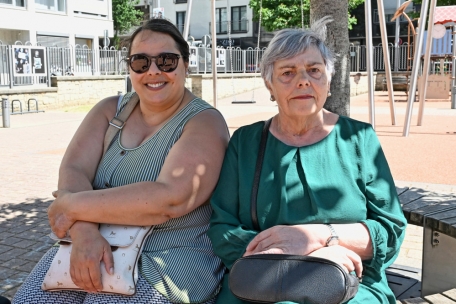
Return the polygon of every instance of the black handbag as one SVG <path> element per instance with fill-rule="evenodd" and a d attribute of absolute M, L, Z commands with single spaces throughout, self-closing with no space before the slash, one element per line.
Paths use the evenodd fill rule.
<path fill-rule="evenodd" d="M 269 303 L 284 301 L 290 301 L 299 303 L 326 304 L 336 304 L 345 302 L 354 297 L 358 290 L 359 282 L 358 278 L 354 275 L 346 273 L 342 267 L 333 261 L 321 258 L 308 256 L 277 254 L 259 254 L 241 258 L 235 261 L 230 271 L 229 286 L 232 293 L 239 299 L 252 302 Z M 257 217 L 256 206 L 260 175 L 269 128 L 272 119 L 268 119 L 263 128 L 255 171 L 251 200 L 251 213 L 253 226 L 256 230 L 260 230 Z"/>

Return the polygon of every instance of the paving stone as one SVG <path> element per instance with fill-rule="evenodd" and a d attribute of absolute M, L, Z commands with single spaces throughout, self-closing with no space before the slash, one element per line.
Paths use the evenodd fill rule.
<path fill-rule="evenodd" d="M 2 232 L 0 232 L 0 240 L 2 240 L 9 238 L 15 235 L 16 234 L 14 234 L 10 232 L 7 232 L 6 230 Z M 0 242 L 1 244 L 1 241 Z"/>
<path fill-rule="evenodd" d="M 37 242 L 32 240 L 28 240 L 20 239 L 22 240 L 14 244 L 15 247 L 26 249 L 26 248 L 35 247 L 35 246 L 37 243 Z"/>
<path fill-rule="evenodd" d="M 11 246 L 7 246 L 9 245 L 2 244 L 0 247 L 0 256 L 3 253 L 13 249 L 13 247 Z"/>
<path fill-rule="evenodd" d="M 25 264 L 29 263 L 29 261 L 23 259 L 15 258 L 14 258 L 0 264 L 1 267 L 9 268 L 11 269 L 15 269 Z"/>
<path fill-rule="evenodd" d="M 28 262 L 24 264 L 17 267 L 16 269 L 25 273 L 29 274 L 33 269 L 36 265 L 38 263 L 34 261 L 32 262 Z"/>
<path fill-rule="evenodd" d="M 22 239 L 15 237 L 10 237 L 5 239 L 4 238 L 1 242 L 0 240 L 0 244 L 4 245 L 8 245 L 13 246 L 17 243 L 23 240 L 24 239 Z"/>
<path fill-rule="evenodd" d="M 31 251 L 25 254 L 20 257 L 23 258 L 29 261 L 33 261 L 38 262 L 41 258 L 43 256 L 43 252 Z"/>
<path fill-rule="evenodd" d="M 0 267 L 0 280 L 4 280 L 9 278 L 18 273 L 19 271 L 12 269 L 11 269 L 4 267 Z"/>
<path fill-rule="evenodd" d="M 1 254 L 0 255 L 0 261 L 6 261 L 20 256 L 23 255 L 29 251 L 22 249 L 18 248 L 14 248 L 10 250 Z"/>

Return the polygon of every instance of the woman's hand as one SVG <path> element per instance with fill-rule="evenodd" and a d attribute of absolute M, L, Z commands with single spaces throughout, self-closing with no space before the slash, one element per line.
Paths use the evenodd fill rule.
<path fill-rule="evenodd" d="M 309 256 L 324 258 L 332 261 L 338 264 L 348 273 L 355 271 L 358 278 L 361 278 L 363 269 L 361 257 L 353 251 L 339 245 L 333 245 L 335 246 L 324 247 L 316 250 L 309 254 Z"/>
<path fill-rule="evenodd" d="M 73 246 L 70 258 L 70 272 L 73 282 L 79 287 L 89 292 L 95 292 L 103 290 L 101 274 L 101 261 L 103 261 L 106 270 L 109 275 L 114 275 L 114 262 L 111 247 L 104 237 L 98 231 L 79 229 L 77 236 L 73 236 Z M 85 231 L 89 232 L 91 233 L 85 233 Z"/>
<path fill-rule="evenodd" d="M 249 244 L 246 249 L 244 256 L 248 256 L 254 254 L 283 254 L 306 255 L 324 246 L 325 244 L 323 240 L 328 233 L 327 228 L 322 225 L 306 224 L 308 225 L 301 225 L 287 226 L 281 225 L 272 227 L 259 233 Z"/>
<path fill-rule="evenodd" d="M 71 194 L 71 192 L 64 190 L 57 190 L 51 194 L 56 198 L 53 203 L 49 206 L 48 211 L 48 217 L 51 228 L 58 238 L 64 238 L 68 231 L 76 220 L 72 219 L 69 213 L 69 205 L 68 198 Z"/>

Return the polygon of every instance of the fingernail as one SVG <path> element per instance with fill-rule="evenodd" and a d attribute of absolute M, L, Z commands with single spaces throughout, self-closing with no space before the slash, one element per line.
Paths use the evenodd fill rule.
<path fill-rule="evenodd" d="M 109 271 L 111 276 L 112 275 L 114 274 L 114 269 L 112 266 Z"/>

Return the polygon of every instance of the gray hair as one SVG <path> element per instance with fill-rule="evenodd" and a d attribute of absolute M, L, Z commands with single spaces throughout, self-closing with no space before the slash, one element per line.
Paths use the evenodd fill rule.
<path fill-rule="evenodd" d="M 305 52 L 310 47 L 316 47 L 320 52 L 324 61 L 329 81 L 331 80 L 331 76 L 335 73 L 334 69 L 335 55 L 324 43 L 326 36 L 326 24 L 333 21 L 331 17 L 327 16 L 314 22 L 310 29 L 285 29 L 278 31 L 274 37 L 270 42 L 268 47 L 264 53 L 260 66 L 261 70 L 261 75 L 264 81 L 268 83 L 272 83 L 273 70 L 274 62 L 284 59 L 289 59 Z"/>

